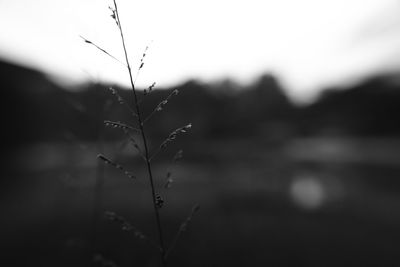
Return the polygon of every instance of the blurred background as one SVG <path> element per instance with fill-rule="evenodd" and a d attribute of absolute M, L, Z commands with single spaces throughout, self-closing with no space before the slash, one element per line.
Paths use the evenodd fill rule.
<path fill-rule="evenodd" d="M 175 89 L 179 90 L 162 112 L 156 113 L 146 126 L 152 152 L 176 128 L 192 123 L 190 132 L 182 135 L 154 160 L 154 174 L 165 205 L 160 211 L 168 244 L 196 203 L 200 208 L 170 256 L 170 266 L 398 266 L 400 242 L 400 76 L 400 5 L 398 1 L 236 1 L 203 1 L 199 3 L 175 0 L 164 3 L 160 1 L 133 2 L 121 0 L 119 7 L 133 66 L 138 67 L 145 47 L 149 46 L 137 83 L 139 92 L 157 81 L 156 89 L 145 98 L 141 93 L 143 113 L 148 114 Z M 112 1 L 21 1 L 0 1 L 0 52 L 2 141 L 0 193 L 0 258 L 5 266 L 108 266 L 106 260 L 111 260 L 120 266 L 158 266 L 157 252 L 153 247 L 104 217 L 103 211 L 113 211 L 125 218 L 153 240 L 157 240 L 149 187 L 143 162 L 121 131 L 105 127 L 104 120 L 119 121 L 135 125 L 134 119 L 108 88 L 112 85 L 129 105 L 132 101 L 127 73 L 123 66 L 81 39 L 80 35 L 94 42 L 119 59 L 124 59 L 118 34 L 108 6 Z M 95 157 L 100 153 L 121 164 L 138 177 L 133 181 L 111 166 L 105 165 Z M 163 188 L 169 171 L 173 180 L 170 189 Z M 173 156 L 182 149 L 184 158 L 174 163 Z"/>

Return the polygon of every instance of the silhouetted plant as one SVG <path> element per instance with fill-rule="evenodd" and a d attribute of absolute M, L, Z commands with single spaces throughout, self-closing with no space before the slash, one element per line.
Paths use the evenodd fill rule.
<path fill-rule="evenodd" d="M 145 128 L 145 124 L 157 113 L 163 111 L 165 107 L 173 96 L 178 95 L 178 90 L 174 90 L 154 108 L 151 113 L 145 117 L 140 105 L 153 90 L 156 84 L 152 84 L 140 94 L 136 88 L 135 83 L 140 71 L 144 66 L 144 61 L 148 48 L 146 47 L 139 64 L 135 78 L 132 73 L 132 69 L 129 60 L 125 39 L 117 4 L 116 0 L 113 0 L 113 7 L 109 7 L 112 13 L 111 16 L 118 28 L 125 58 L 125 62 L 118 59 L 101 47 L 89 40 L 81 36 L 83 40 L 126 67 L 128 72 L 132 93 L 133 105 L 128 104 L 114 88 L 109 88 L 110 92 L 116 99 L 118 103 L 125 106 L 136 122 L 135 127 L 124 122 L 105 120 L 104 125 L 122 131 L 144 161 L 146 166 L 148 179 L 150 183 L 152 203 L 156 222 L 158 237 L 158 242 L 154 242 L 124 218 L 114 212 L 107 211 L 105 214 L 107 218 L 119 224 L 124 231 L 130 232 L 139 239 L 146 240 L 159 250 L 162 266 L 166 266 L 168 258 L 171 252 L 175 247 L 180 236 L 185 231 L 193 216 L 199 209 L 198 205 L 194 206 L 188 218 L 186 218 L 179 228 L 177 233 L 168 247 L 166 245 L 163 234 L 163 229 L 159 211 L 165 204 L 160 192 L 160 190 L 170 188 L 172 183 L 171 170 L 166 173 L 166 179 L 160 188 L 156 187 L 154 180 L 152 162 L 154 158 L 181 134 L 185 133 L 192 128 L 192 124 L 190 123 L 171 132 L 165 140 L 151 153 Z M 137 179 L 135 175 L 120 164 L 102 154 L 98 154 L 98 159 L 122 172 L 126 176 L 131 179 Z M 94 259 L 103 265 L 110 266 L 117 266 L 111 261 L 107 260 L 98 253 Z M 181 159 L 183 154 L 182 150 L 179 150 L 173 158 L 173 164 Z M 137 142 L 134 133 L 138 134 L 141 139 L 141 145 Z"/>

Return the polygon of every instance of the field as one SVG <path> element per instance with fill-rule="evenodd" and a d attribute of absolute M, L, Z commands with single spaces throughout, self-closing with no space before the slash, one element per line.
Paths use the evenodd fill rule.
<path fill-rule="evenodd" d="M 290 140 L 278 146 L 259 139 L 236 138 L 183 144 L 185 156 L 181 164 L 170 167 L 166 157 L 162 157 L 154 164 L 157 181 L 162 181 L 168 167 L 172 171 L 175 182 L 165 195 L 166 204 L 161 213 L 166 239 L 170 241 L 183 220 L 188 216 L 193 205 L 198 203 L 201 207 L 171 255 L 169 266 L 395 266 L 400 264 L 398 254 L 400 246 L 400 170 L 400 141 L 385 139 L 327 139 L 319 138 Z M 142 168 L 136 156 L 122 144 L 72 143 L 42 143 L 22 148 L 11 158 L 4 181 L 1 205 L 2 219 L 0 228 L 2 263 L 6 266 L 90 266 L 95 250 L 122 266 L 157 266 L 157 253 L 149 244 L 124 231 L 116 224 L 101 216 L 93 221 L 95 180 L 104 175 L 102 194 L 102 210 L 114 211 L 123 216 L 144 233 L 154 240 L 154 219 L 151 208 L 151 198 Z M 138 178 L 133 182 L 110 166 L 102 166 L 95 158 L 99 152 L 107 153 L 137 174 Z"/>

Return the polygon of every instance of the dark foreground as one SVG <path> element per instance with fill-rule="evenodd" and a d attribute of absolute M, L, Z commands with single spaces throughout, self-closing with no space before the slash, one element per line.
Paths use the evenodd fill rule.
<path fill-rule="evenodd" d="M 168 266 L 400 266 L 400 176 L 399 143 L 392 140 L 377 141 L 315 140 L 291 141 L 276 149 L 258 140 L 234 140 L 203 144 L 185 144 L 186 159 L 172 168 L 175 184 L 163 194 L 167 205 L 161 210 L 166 239 L 170 241 L 184 219 L 188 216 L 193 205 L 198 203 L 201 208 L 171 254 Z M 94 221 L 94 185 L 102 170 L 96 159 L 99 148 L 91 144 L 44 144 L 22 149 L 14 158 L 15 162 L 6 170 L 1 199 L 0 250 L 2 266 L 95 266 L 92 260 L 96 252 L 122 266 L 159 266 L 156 250 L 144 241 L 138 239 L 101 215 Z M 154 218 L 151 208 L 151 199 L 143 169 L 137 160 L 125 150 L 114 150 L 115 146 L 105 145 L 103 152 L 123 162 L 138 175 L 137 181 L 132 181 L 109 166 L 104 166 L 104 185 L 102 189 L 101 210 L 111 210 L 123 216 L 152 239 L 156 240 Z M 162 158 L 156 164 L 156 177 L 164 177 L 168 162 Z"/>

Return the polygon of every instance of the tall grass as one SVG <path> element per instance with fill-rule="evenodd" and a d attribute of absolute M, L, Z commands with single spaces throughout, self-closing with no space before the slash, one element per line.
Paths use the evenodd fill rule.
<path fill-rule="evenodd" d="M 155 82 L 142 92 L 140 92 L 136 89 L 135 82 L 143 66 L 148 47 L 145 49 L 135 76 L 134 76 L 130 62 L 119 10 L 118 9 L 117 1 L 113 0 L 113 7 L 109 7 L 112 13 L 111 16 L 117 26 L 124 57 L 124 61 L 118 59 L 101 47 L 86 38 L 82 37 L 85 42 L 93 46 L 108 56 L 122 64 L 126 67 L 129 78 L 132 95 L 132 99 L 128 102 L 120 96 L 117 90 L 110 88 L 110 92 L 114 95 L 119 103 L 127 107 L 133 118 L 134 126 L 127 123 L 105 120 L 104 122 L 106 126 L 122 130 L 125 135 L 142 158 L 144 162 L 151 193 L 151 198 L 158 239 L 155 243 L 123 217 L 113 212 L 106 212 L 106 216 L 111 220 L 119 223 L 123 230 L 128 231 L 132 231 L 137 238 L 147 240 L 157 248 L 160 256 L 160 265 L 167 266 L 168 257 L 175 247 L 178 240 L 181 235 L 186 229 L 194 214 L 200 208 L 196 205 L 194 206 L 189 216 L 185 219 L 168 247 L 166 243 L 163 232 L 164 230 L 160 214 L 160 210 L 164 205 L 164 201 L 161 195 L 160 190 L 171 187 L 171 172 L 167 172 L 167 180 L 162 187 L 156 187 L 155 178 L 153 172 L 153 161 L 155 157 L 169 145 L 169 143 L 174 142 L 178 135 L 185 133 L 193 127 L 190 123 L 171 132 L 165 140 L 152 152 L 148 141 L 149 137 L 146 131 L 146 123 L 151 119 L 153 115 L 163 110 L 172 97 L 178 94 L 178 90 L 174 90 L 164 99 L 146 116 L 140 107 L 142 103 L 155 87 Z M 120 164 L 102 154 L 98 154 L 98 159 L 120 171 L 130 179 L 137 179 L 135 175 Z M 174 161 L 179 160 L 182 156 L 181 150 L 174 156 Z M 140 142 L 137 142 L 135 133 L 139 136 Z M 104 259 L 100 257 L 100 260 Z"/>

